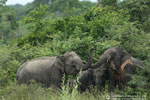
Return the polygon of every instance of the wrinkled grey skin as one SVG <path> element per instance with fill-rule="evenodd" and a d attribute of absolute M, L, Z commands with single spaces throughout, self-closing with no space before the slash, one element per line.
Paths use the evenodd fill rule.
<path fill-rule="evenodd" d="M 82 69 L 86 70 L 85 69 L 91 65 L 88 63 L 85 65 L 81 60 L 79 56 L 74 52 L 68 52 L 63 55 L 65 56 L 51 57 L 41 57 L 27 62 L 21 65 L 17 72 L 16 77 L 18 84 L 25 83 L 25 84 L 29 84 L 30 82 L 30 80 L 35 80 L 37 82 L 44 83 L 47 87 L 52 86 L 60 87 L 61 83 L 61 79 L 63 76 L 63 74 L 66 74 L 75 75 Z M 90 59 L 89 57 L 89 61 L 90 63 Z"/>
<path fill-rule="evenodd" d="M 78 90 L 81 92 L 83 92 L 87 89 L 91 90 L 90 89 L 91 86 L 96 86 L 96 89 L 99 91 L 103 90 L 101 89 L 105 87 L 105 83 L 107 79 L 108 81 L 109 73 L 108 75 L 108 70 L 105 68 L 97 68 L 95 69 L 89 69 L 82 72 L 81 73 L 79 80 L 80 84 L 78 86 Z"/>
<path fill-rule="evenodd" d="M 129 58 L 131 59 L 132 64 L 127 64 L 125 67 L 123 72 L 120 72 L 116 69 L 110 68 L 109 67 L 109 66 L 113 66 L 112 65 L 108 65 L 108 66 L 109 74 L 109 80 L 108 78 L 109 82 L 109 90 L 110 92 L 115 90 L 114 89 L 114 88 L 123 89 L 126 87 L 124 86 L 129 86 L 133 88 L 136 86 L 132 86 L 129 84 L 127 83 L 130 82 L 132 79 L 132 75 L 137 74 L 137 71 L 142 71 L 144 68 L 144 64 L 142 63 L 143 62 L 135 58 L 128 55 L 126 55 L 120 60 L 125 60 L 123 62 Z M 116 77 L 119 77 L 117 76 L 121 76 L 120 78 L 119 82 L 117 79 L 116 81 Z M 121 62 L 122 65 L 122 61 Z M 121 74 L 119 73 L 123 73 Z M 124 75 L 122 76 L 120 75 Z"/>
<path fill-rule="evenodd" d="M 144 69 L 144 64 L 142 63 L 143 62 L 135 58 L 130 56 L 129 54 L 124 52 L 121 48 L 117 47 L 113 47 L 108 49 L 100 56 L 100 57 L 98 61 L 94 64 L 93 64 L 91 68 L 94 68 L 92 69 L 100 67 L 103 65 L 107 68 L 108 72 L 107 74 L 109 74 L 109 84 L 110 88 L 109 86 L 110 91 L 113 90 L 114 86 L 115 88 L 117 84 L 118 84 L 116 80 L 115 79 L 117 74 L 115 75 L 113 74 L 118 72 L 116 71 L 119 70 L 124 61 L 128 60 L 126 59 L 131 59 L 132 64 L 128 64 L 126 65 L 124 70 L 126 75 L 125 77 L 126 78 L 121 80 L 122 82 L 124 81 L 126 82 L 122 83 L 122 84 L 126 83 L 125 84 L 131 80 L 131 78 L 129 74 L 128 77 L 126 73 L 132 74 L 136 74 L 136 69 Z"/>
<path fill-rule="evenodd" d="M 97 68 L 103 65 L 104 64 L 109 63 L 109 61 L 113 62 L 115 64 L 116 68 L 119 68 L 121 65 L 121 60 L 120 60 L 123 55 L 123 50 L 121 48 L 117 47 L 113 47 L 108 49 L 100 56 L 100 57 L 98 61 L 94 64 L 93 64 L 91 68 Z"/>
<path fill-rule="evenodd" d="M 142 61 L 137 59 L 133 57 L 131 57 L 131 60 L 132 64 L 128 64 L 126 65 L 124 70 L 125 74 L 125 85 L 127 86 L 131 86 L 127 83 L 130 82 L 132 80 L 132 76 L 135 74 L 137 74 L 137 71 L 141 71 L 145 68 L 143 62 Z M 132 86 L 130 87 L 134 87 L 136 86 Z"/>
<path fill-rule="evenodd" d="M 145 68 L 143 62 L 142 61 L 137 59 L 133 57 L 131 57 L 132 66 L 131 64 L 127 64 L 125 68 L 125 72 L 131 74 L 136 74 L 136 70 L 139 70 L 140 71 L 144 69 Z"/>
<path fill-rule="evenodd" d="M 93 64 L 91 68 L 93 68 L 82 72 L 80 78 L 79 77 L 79 81 L 81 84 L 79 85 L 79 89 L 80 91 L 84 91 L 89 87 L 91 86 L 89 85 L 93 85 L 96 86 L 98 90 L 101 90 L 105 85 L 105 81 L 108 80 L 109 76 L 109 73 L 108 66 L 103 65 L 106 64 L 110 62 L 110 61 L 115 63 L 115 64 L 118 68 L 121 64 L 121 61 L 120 60 L 122 56 L 122 52 L 123 52 L 121 48 L 111 48 L 107 50 L 106 50 L 103 55 L 99 58 L 98 62 L 97 62 L 94 64 Z"/>
<path fill-rule="evenodd" d="M 86 89 L 90 89 L 90 86 L 94 86 L 95 84 L 94 78 L 93 75 L 93 69 L 87 69 L 89 70 L 82 71 L 79 77 L 79 82 L 78 89 L 80 92 L 84 92 Z"/>
<path fill-rule="evenodd" d="M 144 69 L 144 65 L 143 62 L 135 58 L 130 56 L 129 54 L 124 52 L 122 48 L 117 47 L 114 47 L 107 49 L 100 57 L 98 61 L 94 64 L 93 64 L 91 68 L 94 68 L 92 69 L 97 68 L 101 66 L 102 66 L 102 65 L 107 63 L 107 64 L 111 62 L 113 62 L 113 63 L 115 66 L 114 70 L 115 69 L 119 69 L 123 62 L 128 59 L 130 58 L 132 62 L 132 66 L 133 65 L 141 69 Z"/>
<path fill-rule="evenodd" d="M 98 68 L 94 69 L 93 78 L 94 76 L 95 85 L 98 91 L 101 91 L 105 86 L 106 80 L 110 79 L 109 78 L 109 73 L 107 69 L 108 68 L 103 68 L 105 67 L 102 68 Z"/>
<path fill-rule="evenodd" d="M 132 80 L 131 76 L 132 78 L 132 75 L 137 74 L 137 71 L 141 71 L 145 68 L 143 62 L 142 61 L 135 58 L 129 55 L 124 55 L 122 59 L 121 58 L 122 62 L 121 60 L 122 64 L 127 58 L 130 58 L 132 63 L 133 64 L 127 64 L 124 69 L 125 75 L 125 84 L 127 85 L 128 82 Z"/>
<path fill-rule="evenodd" d="M 123 62 L 130 58 L 132 63 L 133 64 L 127 64 L 124 69 L 125 73 L 134 74 L 136 73 L 136 69 L 144 69 L 144 64 L 139 60 L 133 57 L 132 57 L 128 54 L 124 52 L 123 51 L 122 49 L 117 47 L 113 47 L 105 51 L 103 55 L 100 58 L 98 62 L 92 65 L 91 69 L 86 70 L 82 72 L 81 73 L 79 80 L 80 83 L 78 89 L 79 91 L 83 92 L 91 86 L 96 86 L 97 90 L 101 90 L 104 86 L 105 88 L 105 83 L 108 79 L 109 81 L 109 91 L 112 91 L 117 85 L 117 83 L 115 79 L 116 75 L 113 75 L 113 72 L 117 73 L 116 72 L 116 70 L 119 69 Z M 131 75 L 126 75 L 124 82 L 129 82 L 131 79 Z"/>

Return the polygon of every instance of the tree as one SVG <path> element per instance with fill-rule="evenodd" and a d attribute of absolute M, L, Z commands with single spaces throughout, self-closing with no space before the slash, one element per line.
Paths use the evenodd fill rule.
<path fill-rule="evenodd" d="M 21 39 L 19 45 L 21 45 L 23 43 L 31 43 L 33 45 L 37 45 L 37 42 L 43 42 L 45 39 L 46 41 L 47 35 L 46 36 L 47 32 L 43 30 L 45 29 L 43 28 L 46 28 L 48 21 L 45 19 L 44 19 L 46 12 L 46 11 L 48 7 L 47 5 L 42 5 L 42 3 L 39 7 L 31 11 L 25 16 L 23 20 L 24 24 L 32 24 L 32 26 L 30 28 L 29 32 L 30 34 L 26 36 L 22 41 Z"/>
<path fill-rule="evenodd" d="M 103 7 L 106 6 L 116 6 L 116 5 L 118 2 L 118 0 L 97 0 L 98 5 L 102 5 Z"/>
<path fill-rule="evenodd" d="M 7 0 L 0 0 L 0 6 L 6 5 L 5 4 Z"/>
<path fill-rule="evenodd" d="M 150 27 L 149 29 L 150 25 L 149 22 L 150 24 L 150 18 L 149 20 L 150 14 L 150 0 L 122 0 L 124 1 L 120 4 L 122 5 L 121 8 L 122 10 L 122 8 L 127 10 L 129 13 L 131 17 L 130 20 L 130 21 L 134 22 L 132 21 L 139 21 L 142 26 L 144 30 L 150 32 Z"/>
<path fill-rule="evenodd" d="M 1 7 L 0 5 L 0 30 L 1 28 L 0 35 L 0 39 L 2 40 L 9 39 L 7 38 L 12 37 L 13 30 L 15 30 L 17 26 L 15 13 L 13 9 L 12 9 L 7 6 L 2 5 Z"/>

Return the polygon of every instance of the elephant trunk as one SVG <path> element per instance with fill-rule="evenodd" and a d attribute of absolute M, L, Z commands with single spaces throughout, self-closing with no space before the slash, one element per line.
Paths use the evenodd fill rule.
<path fill-rule="evenodd" d="M 106 60 L 109 60 L 109 57 L 105 57 L 107 56 L 103 54 L 99 59 L 97 63 L 96 61 L 95 65 L 94 63 L 91 68 L 94 69 L 99 67 L 108 61 Z"/>
<path fill-rule="evenodd" d="M 89 56 L 88 63 L 87 63 L 83 66 L 81 70 L 83 71 L 89 69 L 87 68 L 91 67 L 93 58 L 93 50 L 95 49 L 91 48 L 90 48 L 89 52 Z"/>

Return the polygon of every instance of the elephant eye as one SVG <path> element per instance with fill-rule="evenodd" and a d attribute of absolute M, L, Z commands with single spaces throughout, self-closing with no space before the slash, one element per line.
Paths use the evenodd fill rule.
<path fill-rule="evenodd" d="M 74 60 L 73 62 L 72 60 L 71 64 L 75 64 Z"/>

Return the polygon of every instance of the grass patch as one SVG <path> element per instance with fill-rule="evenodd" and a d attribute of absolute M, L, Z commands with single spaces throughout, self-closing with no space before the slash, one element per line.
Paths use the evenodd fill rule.
<path fill-rule="evenodd" d="M 44 88 L 40 86 L 42 85 L 38 84 L 22 85 L 16 85 L 16 83 L 12 83 L 12 84 L 8 86 L 5 88 L 1 88 L 0 91 L 0 100 L 95 100 L 99 99 L 101 100 L 105 100 L 105 96 L 109 94 L 107 93 L 97 93 L 95 92 L 91 93 L 88 91 L 87 91 L 83 93 L 78 92 L 75 84 L 73 88 L 71 92 L 68 85 L 64 85 L 62 86 L 62 90 L 59 91 L 59 90 L 52 88 Z"/>

